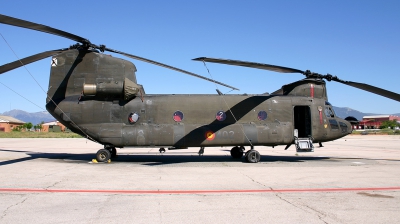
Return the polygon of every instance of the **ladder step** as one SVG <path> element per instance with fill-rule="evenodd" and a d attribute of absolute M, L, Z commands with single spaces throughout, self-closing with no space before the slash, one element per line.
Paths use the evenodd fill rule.
<path fill-rule="evenodd" d="M 295 140 L 296 150 L 298 152 L 313 152 L 314 150 L 314 148 L 313 143 L 311 138 L 296 138 L 295 136 Z"/>

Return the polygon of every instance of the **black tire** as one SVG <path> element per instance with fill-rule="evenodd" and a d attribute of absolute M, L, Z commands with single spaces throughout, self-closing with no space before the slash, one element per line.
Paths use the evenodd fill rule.
<path fill-rule="evenodd" d="M 111 152 L 109 150 L 105 149 L 101 149 L 97 152 L 96 157 L 97 161 L 100 162 L 107 162 L 111 157 Z"/>
<path fill-rule="evenodd" d="M 231 156 L 236 159 L 240 159 L 243 155 L 243 152 L 241 148 L 236 146 L 234 147 L 230 150 L 230 152 Z"/>
<path fill-rule="evenodd" d="M 246 155 L 246 161 L 250 163 L 258 163 L 260 160 L 260 155 L 258 151 L 255 150 L 251 150 L 247 152 Z"/>

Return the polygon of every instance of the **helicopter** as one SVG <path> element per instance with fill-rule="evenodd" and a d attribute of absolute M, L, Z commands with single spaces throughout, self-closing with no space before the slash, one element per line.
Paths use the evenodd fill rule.
<path fill-rule="evenodd" d="M 46 110 L 56 119 L 72 131 L 104 146 L 96 154 L 96 160 L 104 163 L 117 156 L 117 148 L 132 147 L 157 147 L 162 154 L 166 148 L 170 150 L 192 147 L 200 147 L 199 154 L 204 153 L 205 147 L 228 146 L 232 157 L 238 159 L 244 157 L 246 162 L 255 163 L 260 161 L 260 154 L 254 146 L 271 146 L 286 145 L 285 150 L 294 144 L 298 152 L 314 152 L 314 143 L 321 143 L 342 138 L 352 132 L 352 125 L 358 120 L 351 116 L 344 119 L 337 117 L 328 99 L 325 80 L 334 81 L 383 96 L 400 102 L 400 95 L 396 93 L 366 84 L 342 80 L 329 74 L 323 75 L 316 73 L 280 66 L 235 60 L 201 57 L 192 60 L 268 70 L 283 73 L 301 73 L 305 78 L 283 86 L 278 90 L 270 94 L 222 94 L 217 88 L 217 94 L 146 94 L 143 86 L 136 82 L 136 67 L 132 62 L 104 54 L 105 51 L 122 55 L 129 58 L 142 61 L 190 75 L 234 89 L 236 88 L 209 78 L 152 60 L 109 48 L 104 45 L 93 44 L 86 38 L 47 26 L 0 14 L 0 23 L 57 35 L 78 42 L 70 47 L 43 52 L 0 66 L 0 74 L 48 57 L 52 57 L 46 104 Z M 245 147 L 251 147 L 246 152 Z"/>

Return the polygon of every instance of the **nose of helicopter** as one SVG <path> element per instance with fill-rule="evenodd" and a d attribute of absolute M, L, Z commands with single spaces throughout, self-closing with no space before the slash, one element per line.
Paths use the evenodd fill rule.
<path fill-rule="evenodd" d="M 342 119 L 341 118 L 341 122 L 343 122 L 347 127 L 346 129 L 342 128 L 342 132 L 344 135 L 344 136 L 352 133 L 352 126 L 350 122 L 346 120 Z"/>
<path fill-rule="evenodd" d="M 348 133 L 346 134 L 351 134 L 353 130 L 353 128 L 350 122 L 346 121 L 346 124 L 348 128 L 347 129 Z"/>

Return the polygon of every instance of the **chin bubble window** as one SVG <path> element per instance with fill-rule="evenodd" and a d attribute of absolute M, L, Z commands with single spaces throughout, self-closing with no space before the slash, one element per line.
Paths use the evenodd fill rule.
<path fill-rule="evenodd" d="M 226 113 L 223 111 L 218 111 L 216 115 L 216 119 L 219 121 L 224 121 L 226 118 Z"/>
<path fill-rule="evenodd" d="M 181 122 L 183 120 L 184 116 L 182 112 L 181 111 L 178 111 L 174 112 L 173 116 L 173 120 L 177 122 Z"/>
<path fill-rule="evenodd" d="M 260 111 L 258 114 L 258 118 L 261 122 L 262 121 L 267 119 L 267 112 L 265 111 Z"/>

